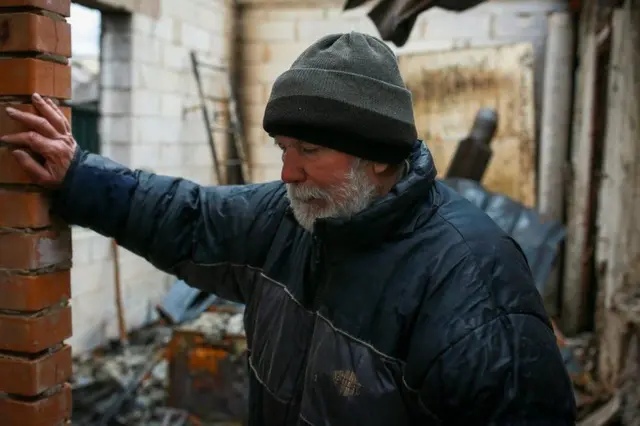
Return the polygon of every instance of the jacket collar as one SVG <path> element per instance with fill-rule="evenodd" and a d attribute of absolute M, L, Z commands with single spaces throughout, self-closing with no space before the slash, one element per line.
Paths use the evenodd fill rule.
<path fill-rule="evenodd" d="M 428 201 L 429 191 L 434 183 L 437 171 L 430 152 L 422 140 L 418 140 L 415 144 L 409 159 L 410 168 L 403 178 L 384 196 L 374 201 L 371 205 L 361 212 L 349 218 L 329 218 L 317 220 L 314 229 L 314 234 L 321 238 L 331 246 L 343 245 L 348 246 L 373 244 L 412 232 L 419 223 L 420 219 L 417 209 Z"/>

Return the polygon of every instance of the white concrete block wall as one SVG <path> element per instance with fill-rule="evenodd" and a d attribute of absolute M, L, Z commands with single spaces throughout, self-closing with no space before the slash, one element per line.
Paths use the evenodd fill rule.
<path fill-rule="evenodd" d="M 261 129 L 262 115 L 273 82 L 310 43 L 327 34 L 355 30 L 379 36 L 376 28 L 366 15 L 372 4 L 345 12 L 341 11 L 344 1 L 323 2 L 323 8 L 313 7 L 303 0 L 298 4 L 294 1 L 276 4 L 262 1 L 243 0 L 241 12 L 242 66 L 243 77 L 242 96 L 247 137 L 252 156 L 254 181 L 265 181 L 279 178 L 280 160 L 267 145 L 272 143 Z M 566 2 L 559 0 L 492 0 L 461 13 L 451 12 L 436 8 L 423 12 L 418 19 L 407 44 L 402 49 L 393 49 L 399 52 L 444 50 L 478 46 L 487 46 L 524 41 L 531 41 L 536 48 L 536 91 L 539 96 L 547 28 L 546 17 L 551 11 L 566 9 Z"/>
<path fill-rule="evenodd" d="M 131 0 L 107 0 L 102 1 L 131 12 L 131 16 L 102 14 L 103 28 L 101 68 L 101 117 L 100 130 L 103 154 L 130 167 L 149 169 L 158 173 L 185 177 L 203 184 L 215 183 L 215 177 L 190 62 L 189 50 L 196 50 L 201 59 L 213 64 L 224 65 L 228 64 L 232 27 L 230 0 L 162 0 L 150 3 Z M 74 265 L 72 279 L 74 335 L 70 342 L 76 355 L 118 336 L 114 288 L 114 269 L 110 240 L 89 230 L 76 227 L 73 232 L 74 244 Z M 119 255 L 124 306 L 128 328 L 133 329 L 146 323 L 155 316 L 154 307 L 166 293 L 174 278 L 160 272 L 144 259 L 120 248 Z M 202 70 L 206 94 L 219 94 L 224 82 L 222 75 L 214 76 L 211 71 Z M 220 146 L 227 142 L 217 133 Z"/>

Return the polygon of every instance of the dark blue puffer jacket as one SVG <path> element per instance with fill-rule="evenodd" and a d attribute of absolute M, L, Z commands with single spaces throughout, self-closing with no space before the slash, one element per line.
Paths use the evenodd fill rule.
<path fill-rule="evenodd" d="M 408 175 L 387 195 L 351 219 L 321 219 L 312 235 L 297 225 L 289 209 L 283 182 L 237 186 L 203 187 L 189 181 L 128 169 L 99 156 L 78 152 L 63 185 L 54 199 L 54 210 L 66 220 L 117 239 L 120 244 L 195 287 L 246 305 L 245 325 L 248 341 L 251 382 L 249 423 L 253 426 L 289 425 L 364 426 L 445 425 L 574 425 L 575 403 L 571 385 L 552 330 L 525 259 L 517 244 L 497 227 L 490 218 L 446 186 L 435 181 L 435 166 L 424 144 L 416 143 Z"/>

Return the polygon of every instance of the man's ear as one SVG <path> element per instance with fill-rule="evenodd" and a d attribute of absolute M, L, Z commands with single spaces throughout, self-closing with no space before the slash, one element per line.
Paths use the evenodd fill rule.
<path fill-rule="evenodd" d="M 375 174 L 380 175 L 387 173 L 389 170 L 389 164 L 379 163 L 377 163 L 373 162 L 372 164 L 373 170 Z"/>

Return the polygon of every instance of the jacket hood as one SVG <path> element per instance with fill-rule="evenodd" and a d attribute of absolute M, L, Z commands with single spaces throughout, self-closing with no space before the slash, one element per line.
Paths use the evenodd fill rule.
<path fill-rule="evenodd" d="M 416 140 L 409 159 L 410 168 L 406 176 L 402 179 L 385 195 L 375 200 L 372 204 L 362 211 L 348 218 L 326 218 L 317 220 L 314 229 L 314 233 L 333 242 L 354 245 L 369 244 L 410 232 L 414 229 L 420 221 L 420 216 L 417 212 L 420 206 L 424 206 L 428 202 L 431 187 L 434 183 L 437 172 L 431 153 L 422 140 Z"/>

